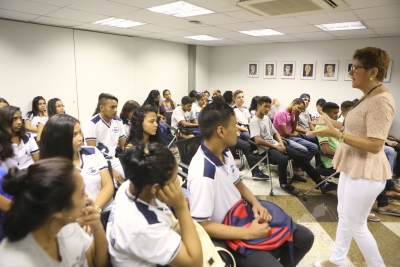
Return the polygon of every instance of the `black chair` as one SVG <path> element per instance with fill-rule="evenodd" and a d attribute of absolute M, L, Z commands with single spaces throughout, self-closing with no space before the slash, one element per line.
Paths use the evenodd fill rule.
<path fill-rule="evenodd" d="M 178 164 L 181 168 L 182 170 L 180 174 L 178 170 L 178 174 L 185 180 L 185 184 L 186 182 L 188 171 L 189 166 L 192 159 L 196 153 L 203 139 L 202 135 L 199 135 L 188 139 L 184 139 L 176 141 L 175 144 L 177 146 L 179 153 L 180 158 L 180 162 Z"/>
<path fill-rule="evenodd" d="M 100 213 L 100 219 L 104 229 L 105 232 L 106 230 L 106 229 L 108 221 L 110 214 L 111 211 L 109 209 L 108 211 L 104 211 Z"/>
<path fill-rule="evenodd" d="M 169 148 L 175 140 L 179 140 L 179 135 L 180 129 L 171 126 L 172 122 L 172 113 L 174 112 L 166 112 L 164 113 L 165 121 L 164 123 L 167 128 L 167 139 L 171 140 L 169 144 L 168 145 Z"/>

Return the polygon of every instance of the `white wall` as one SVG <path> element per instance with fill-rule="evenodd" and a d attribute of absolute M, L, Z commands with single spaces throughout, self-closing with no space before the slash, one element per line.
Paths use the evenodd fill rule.
<path fill-rule="evenodd" d="M 391 131 L 400 134 L 400 92 L 397 88 L 400 88 L 400 38 L 395 36 L 390 38 L 378 38 L 309 42 L 254 45 L 213 47 L 210 53 L 210 90 L 218 89 L 222 91 L 242 89 L 245 93 L 246 104 L 249 105 L 252 97 L 256 95 L 266 95 L 280 100 L 282 107 L 286 106 L 295 98 L 306 92 L 311 95 L 310 111 L 315 111 L 315 103 L 318 98 L 324 98 L 328 101 L 335 102 L 339 104 L 343 101 L 358 98 L 362 95 L 360 91 L 351 87 L 351 81 L 344 81 L 346 60 L 351 60 L 355 49 L 371 46 L 379 47 L 387 51 L 393 61 L 391 81 L 384 84 L 392 93 L 398 107 L 396 111 L 395 118 Z M 278 71 L 276 79 L 263 79 L 263 61 L 277 61 L 277 69 L 280 70 L 282 66 L 281 61 L 296 61 L 295 80 L 281 79 L 281 75 Z M 337 81 L 321 81 L 322 61 L 339 60 L 339 72 Z M 300 80 L 301 61 L 317 61 L 316 80 Z M 247 61 L 260 61 L 259 78 L 247 78 Z"/>
<path fill-rule="evenodd" d="M 196 91 L 202 92 L 210 89 L 210 53 L 212 48 L 203 46 L 197 46 L 196 49 Z"/>
<path fill-rule="evenodd" d="M 6 99 L 11 105 L 20 106 L 24 114 L 31 109 L 31 101 L 36 95 L 41 95 L 47 100 L 54 97 L 60 98 L 65 104 L 67 113 L 78 118 L 83 122 L 91 116 L 96 106 L 98 95 L 103 92 L 110 93 L 116 96 L 119 100 L 119 112 L 125 102 L 132 99 L 142 104 L 152 89 L 170 89 L 174 100 L 179 102 L 182 97 L 187 94 L 188 82 L 188 45 L 150 39 L 121 36 L 24 23 L 4 20 L 0 20 L 0 96 Z"/>

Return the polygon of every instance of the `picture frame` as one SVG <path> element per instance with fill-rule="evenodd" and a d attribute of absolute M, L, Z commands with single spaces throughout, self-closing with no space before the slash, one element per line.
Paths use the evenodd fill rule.
<path fill-rule="evenodd" d="M 350 81 L 352 80 L 350 75 L 349 74 L 350 71 L 353 64 L 353 61 L 351 60 L 346 60 L 346 71 L 344 76 L 344 80 L 346 81 Z"/>
<path fill-rule="evenodd" d="M 258 78 L 259 76 L 259 62 L 257 61 L 249 61 L 247 65 L 247 77 L 252 78 Z"/>
<path fill-rule="evenodd" d="M 385 83 L 389 83 L 391 78 L 392 62 L 392 60 L 390 60 L 387 72 L 386 71 L 385 77 L 383 81 Z"/>
<path fill-rule="evenodd" d="M 331 81 L 337 80 L 338 78 L 339 65 L 339 61 L 337 60 L 333 60 L 335 61 L 323 61 L 322 64 L 322 80 Z"/>
<path fill-rule="evenodd" d="M 281 79 L 294 79 L 295 77 L 295 72 L 296 62 L 294 61 L 282 61 L 281 70 Z"/>
<path fill-rule="evenodd" d="M 314 80 L 316 75 L 316 66 L 317 62 L 315 61 L 302 61 L 301 64 L 300 75 L 300 79 L 305 80 Z"/>
<path fill-rule="evenodd" d="M 267 79 L 275 79 L 276 77 L 277 66 L 277 62 L 275 61 L 270 61 L 268 62 L 264 62 L 264 78 Z"/>

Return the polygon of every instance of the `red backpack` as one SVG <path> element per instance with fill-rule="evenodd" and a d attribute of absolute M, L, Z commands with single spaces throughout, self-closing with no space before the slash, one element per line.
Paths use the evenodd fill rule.
<path fill-rule="evenodd" d="M 294 258 L 293 235 L 297 228 L 291 217 L 284 212 L 279 206 L 267 201 L 259 200 L 262 206 L 268 210 L 272 217 L 272 220 L 269 224 L 270 230 L 266 237 L 250 240 L 226 240 L 227 245 L 233 250 L 245 256 L 247 256 L 257 250 L 271 251 L 281 246 L 285 242 L 287 241 L 289 246 L 290 255 L 293 265 L 295 266 Z M 252 206 L 243 199 L 241 199 L 230 209 L 225 218 L 223 223 L 227 225 L 239 227 L 249 227 L 255 218 L 252 210 Z M 275 256 L 274 253 L 271 254 Z"/>

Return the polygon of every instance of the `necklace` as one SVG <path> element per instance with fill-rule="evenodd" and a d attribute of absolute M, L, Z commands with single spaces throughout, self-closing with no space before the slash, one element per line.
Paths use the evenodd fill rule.
<path fill-rule="evenodd" d="M 366 97 L 376 89 L 381 86 L 383 85 L 381 84 L 378 85 L 374 87 L 370 90 L 369 91 L 366 95 L 361 98 L 349 111 L 349 112 L 359 105 Z M 345 131 L 344 130 L 345 124 L 345 120 L 347 119 L 344 119 L 342 129 L 341 127 L 341 132 Z"/>

